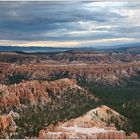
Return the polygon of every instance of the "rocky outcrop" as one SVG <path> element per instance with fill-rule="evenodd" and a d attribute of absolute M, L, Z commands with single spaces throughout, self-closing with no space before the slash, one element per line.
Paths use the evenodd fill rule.
<path fill-rule="evenodd" d="M 16 135 L 19 139 L 19 137 L 24 138 L 25 136 L 29 136 L 30 137 L 38 134 L 38 130 L 40 130 L 44 123 L 55 123 L 61 120 L 63 120 L 75 117 L 81 115 L 84 111 L 96 106 L 97 106 L 99 100 L 92 94 L 86 90 L 77 85 L 76 81 L 72 79 L 69 79 L 65 78 L 63 79 L 52 81 L 39 81 L 35 80 L 31 81 L 23 81 L 18 84 L 8 86 L 2 85 L 0 85 L 0 108 L 1 114 L 7 114 L 12 110 L 13 110 L 20 115 L 19 119 L 16 119 L 18 129 L 17 130 Z M 7 122 L 4 122 L 4 129 L 6 129 L 10 123 L 10 122 L 5 121 Z M 4 131 L 5 136 L 7 133 Z"/>
<path fill-rule="evenodd" d="M 0 85 L 0 104 L 1 110 L 6 111 L 4 110 L 10 111 L 11 108 L 22 108 L 23 105 L 37 105 L 42 104 L 40 105 L 44 106 L 53 102 L 53 95 L 55 98 L 59 98 L 56 100 L 61 100 L 62 97 L 68 96 L 70 95 L 65 95 L 69 90 L 73 90 L 75 92 L 81 91 L 81 93 L 80 92 L 76 94 L 80 94 L 82 95 L 80 96 L 85 96 L 85 98 L 89 98 L 94 100 L 97 101 L 97 100 L 93 95 L 89 94 L 88 93 L 88 92 L 77 85 L 75 80 L 64 78 L 66 79 L 62 79 L 48 82 L 48 81 L 43 82 L 35 81 L 24 81 L 19 84 L 12 85 L 10 86 Z"/>
<path fill-rule="evenodd" d="M 69 139 L 73 139 L 77 138 L 82 139 L 128 139 L 134 139 L 138 138 L 138 137 L 136 133 L 131 133 L 131 135 L 130 136 L 126 135 L 125 131 L 121 130 L 117 130 L 113 124 L 113 123 L 108 126 L 105 120 L 106 119 L 110 118 L 110 114 L 109 116 L 108 111 L 109 109 L 111 113 L 111 116 L 113 116 L 119 119 L 120 114 L 115 111 L 106 106 L 103 106 L 99 107 L 90 111 L 83 116 L 79 117 L 75 119 L 72 119 L 68 121 L 63 123 L 59 123 L 57 126 L 51 125 L 39 131 L 39 138 L 59 139 L 65 139 L 63 138 Z"/>
<path fill-rule="evenodd" d="M 3 74 L 4 77 L 2 81 L 1 79 L 1 83 L 4 81 L 10 84 L 12 84 L 20 82 L 23 80 L 48 80 L 66 78 L 70 78 L 75 79 L 80 82 L 85 82 L 88 84 L 95 84 L 108 86 L 113 85 L 121 85 L 125 84 L 125 81 L 130 79 L 135 76 L 139 76 L 140 70 L 140 63 L 138 62 L 134 63 L 133 61 L 133 63 L 115 64 L 105 64 L 107 63 L 101 64 L 86 64 L 88 63 L 82 64 L 81 63 L 75 64 L 71 64 L 61 63 L 53 65 L 44 63 L 32 64 L 28 65 L 16 66 L 11 67 L 6 74 Z"/>
<path fill-rule="evenodd" d="M 138 137 L 136 133 L 132 133 L 130 136 L 126 136 L 125 132 L 121 131 L 109 131 L 105 132 L 95 133 L 94 132 L 90 134 L 88 132 L 87 134 L 79 132 L 80 133 L 70 132 L 48 132 L 46 136 L 46 132 L 43 130 L 41 130 L 39 134 L 39 138 L 44 139 L 138 139 Z"/>
<path fill-rule="evenodd" d="M 19 65 L 23 64 L 34 63 L 39 62 L 40 59 L 38 58 L 39 57 L 31 54 L 27 54 L 20 52 L 22 53 L 18 52 L 20 53 L 12 52 L 0 52 L 0 62 L 13 63 L 11 64 Z M 46 58 L 47 60 L 47 57 Z"/>
<path fill-rule="evenodd" d="M 37 135 L 39 130 L 44 126 L 42 125 L 48 126 L 41 130 L 39 133 L 40 138 L 136 138 L 137 136 L 134 132 L 130 136 L 126 136 L 123 127 L 127 127 L 127 120 L 122 115 L 105 106 L 99 107 L 88 112 L 85 116 L 79 117 L 82 114 L 93 108 L 97 107 L 99 99 L 98 99 L 88 91 L 78 85 L 76 81 L 82 84 L 87 84 L 88 86 L 97 85 L 106 86 L 123 85 L 132 78 L 140 74 L 140 54 L 115 53 L 117 52 L 110 53 L 102 52 L 70 52 L 46 54 L 35 54 L 13 53 L 1 52 L 0 56 L 0 112 L 1 136 L 6 136 L 4 138 L 11 134 L 9 127 L 14 121 L 14 117 L 8 114 L 12 110 L 20 115 L 19 121 L 16 119 L 18 129 L 16 133 L 17 137 L 23 138 L 27 136 L 31 137 Z M 120 126 L 121 130 L 117 131 L 116 123 Z M 49 124 L 55 124 L 59 122 L 63 122 L 58 124 L 58 126 Z M 88 131 L 92 133 L 84 133 Z"/>
<path fill-rule="evenodd" d="M 0 53 L 0 62 L 1 60 L 0 67 L 0 83 L 3 84 L 12 84 L 21 82 L 23 80 L 51 80 L 63 78 L 71 78 L 76 79 L 80 82 L 83 81 L 89 83 L 87 84 L 92 83 L 102 85 L 123 85 L 125 80 L 129 80 L 131 77 L 135 76 L 139 76 L 140 70 L 140 56 L 139 54 L 119 53 L 114 52 L 110 53 L 106 52 L 80 51 L 67 51 L 69 52 L 46 54 L 47 55 L 41 54 L 34 54 L 10 53 Z"/>
<path fill-rule="evenodd" d="M 19 118 L 19 115 L 16 113 L 12 111 L 10 111 L 8 115 L 1 115 L 0 118 L 0 138 L 9 138 L 16 133 L 16 128 L 17 128 L 16 124 L 14 120 L 15 118 Z"/>
<path fill-rule="evenodd" d="M 89 63 L 95 64 L 100 63 L 123 63 L 128 62 L 139 61 L 140 59 L 139 51 L 139 47 L 137 48 L 138 52 L 136 50 L 136 53 L 130 53 L 134 51 L 131 49 L 135 49 L 133 48 L 130 49 L 133 51 L 120 51 L 120 52 L 116 50 L 115 52 L 115 50 L 111 52 L 104 51 L 100 52 L 96 51 L 68 51 L 63 53 L 59 53 L 52 56 L 54 58 L 52 59 L 58 60 L 64 62 L 68 62 Z"/>
<path fill-rule="evenodd" d="M 90 63 L 94 64 L 101 63 L 122 63 L 131 62 L 140 61 L 139 48 L 140 47 L 134 48 L 125 48 L 113 50 L 99 51 L 90 51 L 86 50 L 80 51 L 73 50 L 64 52 L 50 53 L 32 53 L 14 52 L 0 52 L 0 60 L 1 62 L 14 63 L 18 64 L 18 65 L 30 63 L 34 63 L 50 61 L 56 61 L 66 63 L 66 62 L 71 63 Z"/>

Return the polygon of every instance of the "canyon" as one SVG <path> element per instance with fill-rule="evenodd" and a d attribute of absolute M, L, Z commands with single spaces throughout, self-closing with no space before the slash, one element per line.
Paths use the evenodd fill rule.
<path fill-rule="evenodd" d="M 140 55 L 137 49 L 129 49 L 131 48 L 123 50 L 93 51 L 87 51 L 71 50 L 63 52 L 41 53 L 8 52 L 0 52 L 0 138 L 49 138 L 53 139 L 56 138 L 61 139 L 65 138 L 70 139 L 70 138 L 89 139 L 134 139 L 139 138 L 140 132 L 139 120 L 140 116 L 139 112 L 140 110 L 139 105 L 140 93 L 139 95 L 140 75 Z"/>

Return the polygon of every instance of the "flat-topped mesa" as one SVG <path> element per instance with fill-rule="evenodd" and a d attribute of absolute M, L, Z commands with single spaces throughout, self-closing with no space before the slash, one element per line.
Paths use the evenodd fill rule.
<path fill-rule="evenodd" d="M 109 116 L 112 116 L 117 119 L 120 124 L 122 120 L 119 120 L 119 118 L 120 114 L 106 106 L 102 106 L 95 109 L 91 110 L 84 115 L 80 117 L 73 119 L 70 120 L 66 122 L 59 123 L 56 126 L 52 125 L 49 126 L 44 128 L 45 129 L 40 130 L 39 134 L 39 138 L 60 139 L 66 138 L 69 139 L 73 138 L 73 139 L 77 138 L 82 139 L 128 139 L 134 139 L 138 138 L 137 134 L 132 132 L 130 136 L 126 135 L 125 131 L 121 130 L 117 130 L 115 126 L 113 123 L 109 125 L 107 124 L 107 120 L 110 120 L 111 122 L 111 117 Z M 109 110 L 110 112 L 112 114 L 109 114 Z"/>

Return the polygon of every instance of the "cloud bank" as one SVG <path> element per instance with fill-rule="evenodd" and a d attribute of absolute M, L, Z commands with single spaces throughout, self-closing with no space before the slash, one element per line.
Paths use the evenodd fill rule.
<path fill-rule="evenodd" d="M 77 2 L 42 2 L 4 2 L 0 1 L 0 45 L 9 46 L 38 46 L 45 47 L 43 46 L 56 47 L 84 47 L 88 46 L 95 47 L 100 46 L 105 47 L 118 44 L 133 43 L 140 42 L 140 3 L 138 2 Z"/>

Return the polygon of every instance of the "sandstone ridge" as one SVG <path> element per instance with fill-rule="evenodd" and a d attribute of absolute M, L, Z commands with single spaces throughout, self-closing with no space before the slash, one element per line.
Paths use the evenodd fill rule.
<path fill-rule="evenodd" d="M 100 106 L 102 107 L 98 107 L 95 109 L 91 110 L 84 115 L 80 117 L 73 119 L 69 120 L 69 121 L 60 123 L 56 126 L 51 125 L 39 131 L 39 138 L 59 139 L 76 139 L 74 138 L 83 139 L 134 139 L 138 138 L 137 134 L 135 133 L 130 133 L 132 134 L 128 136 L 123 130 L 117 130 L 113 124 L 113 122 L 111 125 L 107 126 L 105 119 L 109 119 L 111 115 L 108 112 L 109 110 L 112 115 L 113 116 L 118 118 L 119 117 L 119 113 L 113 110 L 106 106 Z"/>

